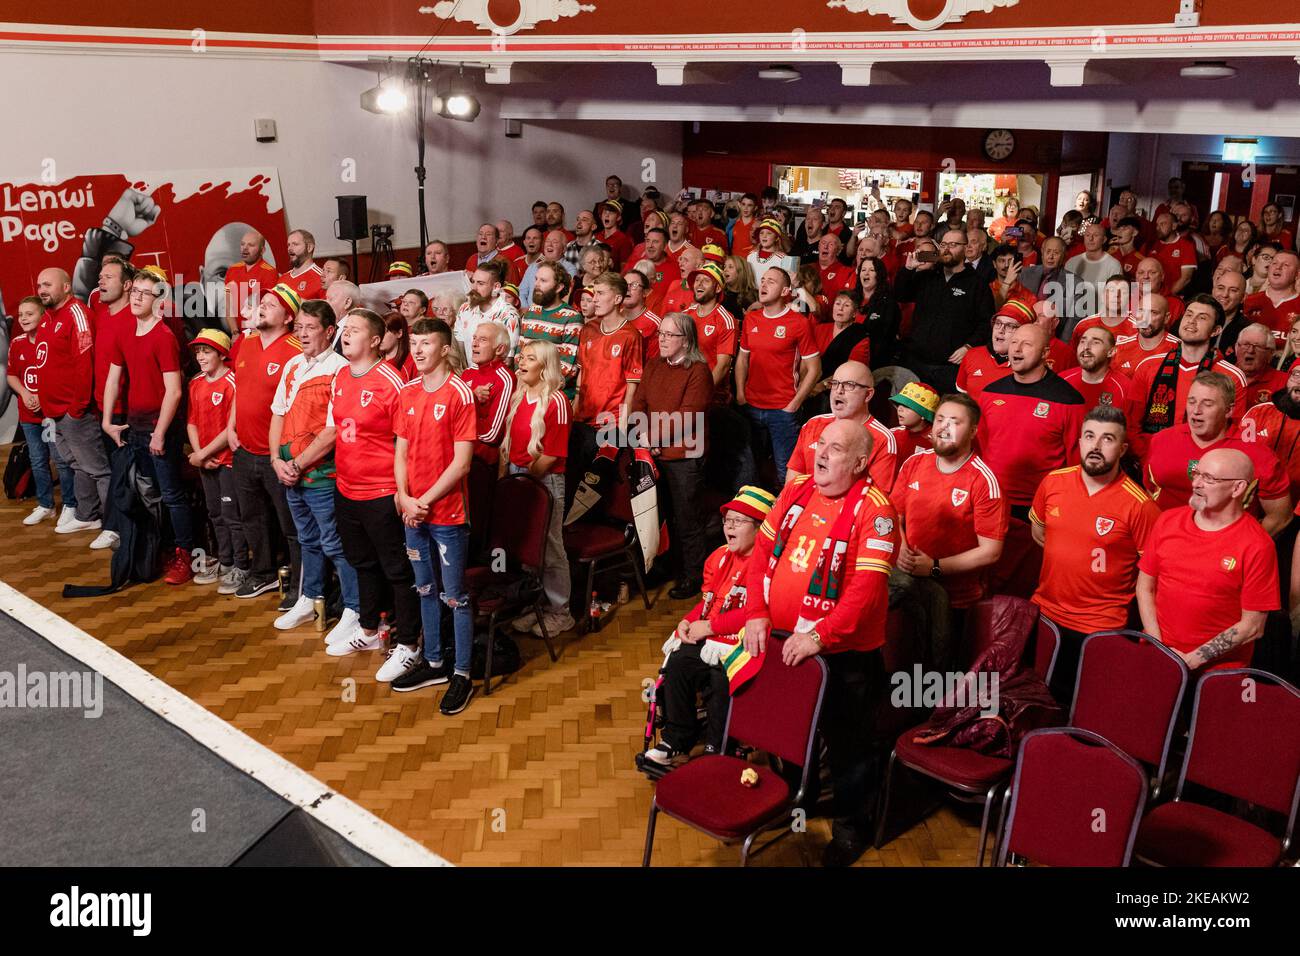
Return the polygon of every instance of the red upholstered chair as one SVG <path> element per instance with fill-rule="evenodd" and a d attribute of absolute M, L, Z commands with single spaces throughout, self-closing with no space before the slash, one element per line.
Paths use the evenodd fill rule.
<path fill-rule="evenodd" d="M 977 865 L 983 866 L 993 810 L 1013 771 L 1014 762 L 1010 759 L 986 755 L 972 749 L 942 745 L 922 745 L 913 740 L 915 728 L 910 728 L 898 736 L 888 762 L 878 818 L 874 845 L 883 846 L 896 763 L 943 784 L 951 797 L 962 802 L 983 804 Z M 1045 682 L 1049 682 L 1060 644 L 1059 629 L 1039 614 L 1035 631 L 1026 650 L 1035 671 Z M 967 647 L 981 652 L 990 644 L 991 636 L 980 631 L 991 627 L 992 616 L 988 612 L 990 601 L 982 601 L 971 609 L 973 628 L 966 636 Z"/>
<path fill-rule="evenodd" d="M 542 579 L 546 553 L 546 539 L 554 503 L 550 492 L 540 480 L 528 474 L 516 474 L 501 478 L 493 492 L 494 511 L 487 537 L 489 553 L 503 554 L 507 563 L 503 571 L 495 561 L 466 569 L 465 581 L 477 619 L 487 618 L 484 693 L 490 696 L 495 635 L 498 628 L 524 611 L 533 610 L 541 622 L 543 638 L 552 662 L 558 659 L 551 636 L 546 631 L 542 608 L 544 594 Z"/>
<path fill-rule="evenodd" d="M 1094 731 L 1152 770 L 1152 799 L 1159 797 L 1175 728 L 1190 674 L 1182 659 L 1163 643 L 1141 632 L 1123 630 L 1097 632 L 1085 638 L 1081 650 L 1077 684 L 1071 711 L 1070 726 Z"/>
<path fill-rule="evenodd" d="M 741 866 L 746 865 L 755 839 L 765 830 L 779 828 L 782 832 L 766 846 L 789 833 L 790 811 L 802 801 L 808 785 L 809 767 L 828 670 L 820 656 L 809 658 L 790 668 L 781 659 L 782 645 L 789 632 L 774 632 L 769 640 L 761 669 L 730 702 L 723 754 L 701 756 L 672 771 L 659 780 L 649 815 L 643 866 L 650 866 L 657 816 L 660 811 L 727 844 L 742 841 Z M 802 767 L 799 789 L 793 794 L 787 781 L 774 770 L 727 754 L 733 744 L 742 744 L 778 757 L 784 764 Z M 751 768 L 758 774 L 758 785 L 749 788 L 740 782 L 742 771 Z"/>
<path fill-rule="evenodd" d="M 631 488 L 626 475 L 626 467 L 620 462 L 617 479 L 609 490 L 605 506 L 607 515 L 621 523 L 619 527 L 596 520 L 582 520 L 563 528 L 565 548 L 571 560 L 587 568 L 586 581 L 581 608 L 585 608 L 593 591 L 597 568 L 632 568 L 646 610 L 653 607 L 645 584 L 641 563 L 640 545 L 635 534 L 630 496 Z M 573 614 L 581 630 L 590 622 L 587 615 L 578 613 Z"/>
<path fill-rule="evenodd" d="M 1128 866 L 1147 793 L 1147 778 L 1139 763 L 1099 734 L 1078 728 L 1049 728 L 1032 731 L 1021 741 L 1011 793 L 1007 826 L 998 856 L 998 865 L 1005 865 L 1009 853 L 1046 866 Z"/>
<path fill-rule="evenodd" d="M 1300 690 L 1280 678 L 1258 669 L 1242 668 L 1207 672 L 1197 686 L 1187 751 L 1173 801 L 1156 807 L 1141 821 L 1135 856 L 1142 863 L 1177 867 L 1234 866 L 1268 867 L 1279 864 L 1290 849 L 1300 792 Z M 1184 787 L 1189 782 L 1274 812 L 1286 820 L 1280 836 L 1235 815 L 1183 799 Z"/>

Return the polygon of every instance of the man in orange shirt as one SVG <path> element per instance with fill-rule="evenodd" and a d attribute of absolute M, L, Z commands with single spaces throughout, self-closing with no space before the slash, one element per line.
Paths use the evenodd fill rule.
<path fill-rule="evenodd" d="M 255 309 L 263 294 L 278 283 L 278 273 L 264 258 L 265 238 L 254 230 L 249 230 L 240 239 L 240 260 L 228 268 L 225 277 L 225 317 L 228 330 L 233 335 L 238 334 L 241 327 L 241 314 L 245 306 L 251 304 Z"/>
<path fill-rule="evenodd" d="M 625 427 L 627 412 L 643 373 L 643 335 L 619 312 L 627 291 L 626 279 L 616 273 L 604 273 L 596 280 L 593 298 L 595 310 L 593 319 L 584 324 L 579 341 L 577 397 L 574 402 L 574 416 L 567 473 L 580 480 L 602 445 L 616 444 L 611 438 Z"/>
<path fill-rule="evenodd" d="M 1081 645 L 1087 635 L 1098 630 L 1124 628 L 1136 586 L 1138 559 L 1160 512 L 1147 493 L 1120 470 L 1120 462 L 1127 450 L 1127 419 L 1116 406 L 1099 405 L 1091 409 L 1084 419 L 1079 445 L 1080 464 L 1049 473 L 1039 486 L 1030 512 L 1031 530 L 1035 541 L 1044 548 L 1042 571 L 1033 600 L 1061 632 L 1061 645 L 1050 688 L 1061 706 L 1068 708 L 1073 697 Z"/>

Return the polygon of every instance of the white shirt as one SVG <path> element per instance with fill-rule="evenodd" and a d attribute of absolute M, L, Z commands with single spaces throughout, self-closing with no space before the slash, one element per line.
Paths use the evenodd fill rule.
<path fill-rule="evenodd" d="M 454 334 L 464 349 L 467 360 L 468 367 L 478 367 L 472 360 L 472 339 L 475 331 L 482 322 L 495 321 L 505 326 L 509 333 L 510 344 L 506 359 L 511 359 L 517 352 L 520 336 L 520 321 L 519 314 L 503 295 L 498 294 L 491 304 L 483 309 L 472 306 L 469 302 L 464 303 L 457 312 Z"/>

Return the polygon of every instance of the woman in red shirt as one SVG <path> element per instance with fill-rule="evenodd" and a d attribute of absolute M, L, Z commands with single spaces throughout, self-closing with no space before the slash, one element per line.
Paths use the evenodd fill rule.
<path fill-rule="evenodd" d="M 526 340 L 521 345 L 516 361 L 517 388 L 513 396 L 501 448 L 500 465 L 502 472 L 508 467 L 511 474 L 527 473 L 539 478 L 551 493 L 553 504 L 547 538 L 543 583 L 549 606 L 544 612 L 547 633 L 554 634 L 570 629 L 576 625 L 567 607 L 571 587 L 568 561 L 563 542 L 564 478 L 570 431 L 571 409 L 563 391 L 565 380 L 555 344 L 544 340 Z M 541 623 L 530 615 L 515 622 L 516 629 L 542 636 Z"/>
<path fill-rule="evenodd" d="M 1275 242 L 1285 251 L 1291 251 L 1295 249 L 1293 233 L 1286 227 L 1281 207 L 1275 202 L 1270 202 L 1261 207 L 1260 234 L 1262 240 Z"/>
<path fill-rule="evenodd" d="M 381 352 L 383 357 L 399 374 L 403 382 L 411 381 L 420 376 L 410 353 L 410 345 L 408 320 L 402 312 L 389 312 L 384 319 L 386 331 L 381 343 Z"/>

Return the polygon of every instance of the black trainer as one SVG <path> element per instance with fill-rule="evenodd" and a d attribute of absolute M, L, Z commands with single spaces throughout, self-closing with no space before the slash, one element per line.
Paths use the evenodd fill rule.
<path fill-rule="evenodd" d="M 822 866 L 828 868 L 839 868 L 851 866 L 855 862 L 870 848 L 870 843 L 866 841 L 856 841 L 841 839 L 834 839 L 823 849 Z"/>
<path fill-rule="evenodd" d="M 236 598 L 253 598 L 278 588 L 278 581 L 274 576 L 262 577 L 257 577 L 250 574 L 235 592 Z"/>
<path fill-rule="evenodd" d="M 440 712 L 444 715 L 454 715 L 464 710 L 474 695 L 474 688 L 470 679 L 464 675 L 453 674 L 447 691 L 444 695 L 440 704 Z"/>
<path fill-rule="evenodd" d="M 297 603 L 299 597 L 299 593 L 297 589 L 291 589 L 286 591 L 276 610 L 284 612 L 292 609 Z"/>
<path fill-rule="evenodd" d="M 670 599 L 675 600 L 682 600 L 694 597 L 701 592 L 701 582 L 691 579 L 681 579 L 676 584 L 669 592 Z"/>
<path fill-rule="evenodd" d="M 390 682 L 390 687 L 397 692 L 405 692 L 418 690 L 427 687 L 447 683 L 452 671 L 444 661 L 435 667 L 426 660 L 422 659 L 417 665 L 406 673 L 396 678 Z"/>

